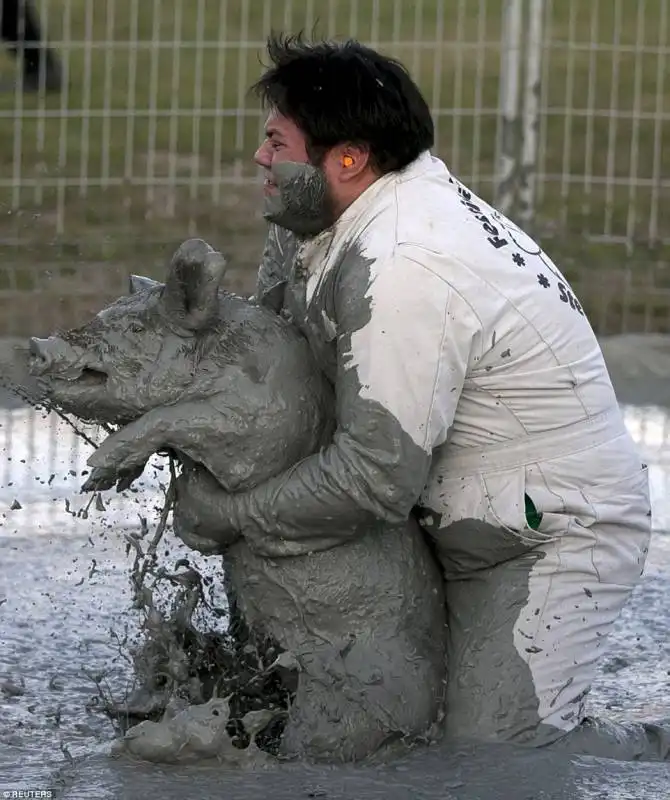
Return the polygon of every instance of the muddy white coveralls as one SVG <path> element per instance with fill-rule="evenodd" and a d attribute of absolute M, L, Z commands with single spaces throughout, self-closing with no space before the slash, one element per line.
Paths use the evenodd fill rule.
<path fill-rule="evenodd" d="M 369 526 L 371 516 L 397 524 L 414 510 L 433 542 L 445 574 L 449 634 L 447 732 L 453 735 L 542 745 L 554 742 L 580 726 L 588 740 L 597 725 L 583 725 L 585 700 L 609 631 L 642 574 L 650 538 L 650 507 L 647 473 L 624 426 L 597 340 L 567 281 L 535 242 L 455 179 L 442 162 L 426 153 L 403 171 L 380 178 L 343 215 L 333 228 L 310 240 L 298 240 L 286 231 L 272 228 L 259 274 L 257 297 L 269 296 L 285 283 L 283 307 L 308 338 L 319 363 L 336 387 L 338 428 L 331 446 L 251 493 L 246 534 L 266 555 L 293 555 L 339 544 L 335 530 L 354 536 L 361 522 Z M 649 733 L 639 726 L 633 746 L 619 736 L 619 756 L 629 757 L 648 748 Z M 599 752 L 599 744 L 584 744 L 585 752 Z M 605 755 L 614 753 L 601 735 Z"/>

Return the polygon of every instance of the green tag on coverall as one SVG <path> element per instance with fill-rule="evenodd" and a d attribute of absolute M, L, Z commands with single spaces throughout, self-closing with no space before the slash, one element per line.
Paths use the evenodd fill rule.
<path fill-rule="evenodd" d="M 525 515 L 528 526 L 533 530 L 538 530 L 542 520 L 542 513 L 538 512 L 533 502 L 529 496 L 525 493 Z"/>

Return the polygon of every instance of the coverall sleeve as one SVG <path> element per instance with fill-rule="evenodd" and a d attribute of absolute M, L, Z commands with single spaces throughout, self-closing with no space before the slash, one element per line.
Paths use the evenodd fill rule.
<path fill-rule="evenodd" d="M 336 431 L 331 444 L 281 475 L 245 493 L 232 496 L 238 527 L 254 548 L 266 555 L 297 555 L 338 545 L 378 522 L 404 523 L 426 484 L 433 449 L 446 441 L 466 375 L 477 327 L 475 315 L 463 298 L 432 269 L 430 253 L 405 245 L 380 264 L 353 252 L 342 263 L 333 294 L 337 328 Z"/>
<path fill-rule="evenodd" d="M 283 290 L 287 280 L 290 267 L 291 256 L 295 249 L 294 234 L 287 230 L 274 225 L 270 225 L 268 231 L 260 265 L 257 276 L 256 288 L 253 298 L 259 304 L 266 305 L 279 313 L 283 305 Z"/>

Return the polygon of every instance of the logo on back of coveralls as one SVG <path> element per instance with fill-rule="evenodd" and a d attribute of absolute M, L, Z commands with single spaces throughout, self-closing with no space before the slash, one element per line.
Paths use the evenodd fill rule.
<path fill-rule="evenodd" d="M 510 220 L 494 209 L 492 209 L 491 217 L 504 229 L 505 234 L 518 249 L 523 251 L 526 255 L 539 257 L 544 261 L 543 256 L 544 254 L 542 249 L 529 235 L 519 228 Z"/>

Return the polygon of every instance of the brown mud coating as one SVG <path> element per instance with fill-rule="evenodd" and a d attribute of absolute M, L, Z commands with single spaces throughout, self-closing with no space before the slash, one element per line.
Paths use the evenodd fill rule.
<path fill-rule="evenodd" d="M 268 754 L 326 761 L 360 761 L 391 742 L 407 742 L 425 737 L 440 716 L 446 678 L 443 586 L 435 559 L 414 520 L 397 527 L 374 522 L 352 543 L 310 555 L 269 560 L 256 556 L 242 538 L 228 544 L 222 563 L 230 616 L 228 631 L 220 636 L 198 630 L 192 618 L 204 595 L 197 574 L 183 563 L 171 610 L 162 616 L 153 606 L 151 591 L 138 591 L 138 602 L 146 614 L 145 641 L 134 657 L 141 688 L 115 714 L 144 720 L 127 731 L 115 750 L 151 761 L 195 761 L 212 758 L 236 765 L 261 762 Z M 127 441 L 144 455 L 120 474 L 109 469 L 92 471 L 88 488 L 104 489 L 131 485 L 154 452 L 169 452 L 178 460 L 202 463 L 227 492 L 248 489 L 318 450 L 332 436 L 333 390 L 317 369 L 306 341 L 285 321 L 269 309 L 225 292 L 221 287 L 226 261 L 200 240 L 189 240 L 175 253 L 164 285 L 135 278 L 131 295 L 117 301 L 79 329 L 46 340 L 31 340 L 32 370 L 40 378 L 52 403 L 81 419 L 121 426 L 109 439 Z"/>

